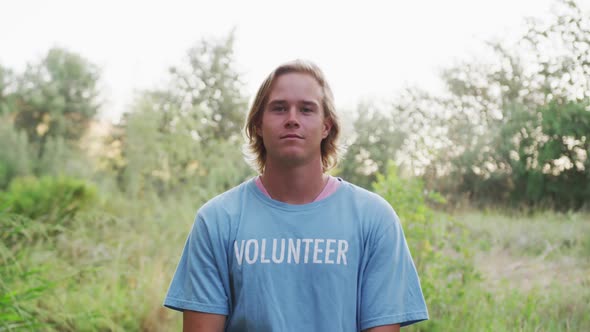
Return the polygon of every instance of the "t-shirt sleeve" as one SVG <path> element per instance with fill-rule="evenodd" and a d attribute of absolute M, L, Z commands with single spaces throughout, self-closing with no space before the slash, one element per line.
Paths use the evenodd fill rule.
<path fill-rule="evenodd" d="M 217 228 L 206 223 L 202 215 L 198 214 L 187 239 L 179 262 L 164 302 L 164 306 L 176 310 L 182 311 L 187 310 L 218 314 L 227 315 L 229 311 L 227 288 L 228 282 L 227 263 L 225 257 L 225 248 L 221 237 Z"/>
<path fill-rule="evenodd" d="M 375 232 L 374 240 L 369 243 L 365 254 L 366 260 L 361 281 L 361 330 L 377 326 L 392 324 L 400 324 L 404 326 L 428 319 L 428 313 L 416 269 L 410 254 L 399 219 L 389 205 L 384 217 L 389 220 L 381 223 L 381 229 Z"/>

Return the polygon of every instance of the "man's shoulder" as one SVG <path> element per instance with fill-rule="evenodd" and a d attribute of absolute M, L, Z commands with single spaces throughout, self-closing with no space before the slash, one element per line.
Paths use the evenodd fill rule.
<path fill-rule="evenodd" d="M 199 210 L 202 213 L 207 213 L 222 210 L 227 210 L 239 204 L 243 201 L 243 197 L 248 191 L 248 186 L 250 185 L 251 179 L 248 179 L 238 185 L 233 187 L 222 193 L 221 193 L 207 201 L 205 204 L 203 204 Z"/>
<path fill-rule="evenodd" d="M 341 185 L 345 186 L 345 187 L 350 194 L 350 198 L 362 204 L 368 205 L 366 207 L 385 208 L 390 209 L 391 207 L 390 203 L 381 196 L 369 190 L 354 184 L 346 181 L 342 179 L 338 179 L 341 181 Z"/>
<path fill-rule="evenodd" d="M 378 194 L 351 183 L 341 180 L 344 188 L 348 193 L 344 196 L 346 200 L 346 205 L 356 212 L 352 214 L 360 218 L 365 225 L 371 228 L 382 229 L 391 225 L 399 222 L 399 218 L 392 205 L 388 201 Z"/>

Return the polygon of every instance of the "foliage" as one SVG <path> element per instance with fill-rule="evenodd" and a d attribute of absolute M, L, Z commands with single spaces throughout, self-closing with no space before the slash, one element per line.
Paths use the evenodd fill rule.
<path fill-rule="evenodd" d="M 43 177 L 39 179 L 34 177 L 14 178 L 6 192 L 0 193 L 0 212 L 7 214 L 14 214 L 26 217 L 37 223 L 46 223 L 63 227 L 67 226 L 74 216 L 80 211 L 95 203 L 97 199 L 96 189 L 91 185 L 82 180 L 66 177 Z"/>
<path fill-rule="evenodd" d="M 243 161 L 239 147 L 228 141 L 212 138 L 207 143 L 196 138 L 194 128 L 199 126 L 197 119 L 187 118 L 175 124 L 173 128 L 162 132 L 160 127 L 166 114 L 152 110 L 149 98 L 144 104 L 145 108 L 138 108 L 136 112 L 129 114 L 126 120 L 124 152 L 124 156 L 126 163 L 123 175 L 124 187 L 129 192 L 135 195 L 144 195 L 150 192 L 154 192 L 160 195 L 189 190 L 200 197 L 203 192 L 210 193 L 209 187 L 213 186 L 217 191 L 221 188 L 229 189 L 230 185 L 244 179 L 250 172 L 247 166 Z"/>
<path fill-rule="evenodd" d="M 247 100 L 242 91 L 243 85 L 240 80 L 240 76 L 234 67 L 233 48 L 234 37 L 232 32 L 224 39 L 216 41 L 208 40 L 202 40 L 188 51 L 185 63 L 170 68 L 169 84 L 164 87 L 141 92 L 130 113 L 147 111 L 148 109 L 161 114 L 157 128 L 163 135 L 175 131 L 176 126 L 185 122 L 191 122 L 192 137 L 205 144 L 211 140 L 229 140 L 236 142 L 241 139 L 240 131 L 246 114 Z"/>
<path fill-rule="evenodd" d="M 590 160 L 589 156 L 590 146 L 586 136 L 590 131 L 590 113 L 587 109 L 590 103 L 585 104 L 570 102 L 563 104 L 553 101 L 546 106 L 540 108 L 534 117 L 525 112 L 521 112 L 522 121 L 514 121 L 521 126 L 516 127 L 512 124 L 504 126 L 501 131 L 501 136 L 514 138 L 509 141 L 504 140 L 500 141 L 498 152 L 503 153 L 504 160 L 510 167 L 512 171 L 507 180 L 514 185 L 510 193 L 510 199 L 514 202 L 525 202 L 530 206 L 542 204 L 546 206 L 552 206 L 557 209 L 579 209 L 590 197 L 590 192 L 587 186 L 579 185 L 590 181 Z"/>
<path fill-rule="evenodd" d="M 458 67 L 445 73 L 450 90 L 461 103 L 459 111 L 474 116 L 471 120 L 456 126 L 480 129 L 452 139 L 455 144 L 465 147 L 463 155 L 451 161 L 452 175 L 462 192 L 469 192 L 472 199 L 503 203 L 533 205 L 541 203 L 563 209 L 580 208 L 584 199 L 583 179 L 588 177 L 588 169 L 582 166 L 587 158 L 587 145 L 585 136 L 590 130 L 589 115 L 587 108 L 590 104 L 583 91 L 590 91 L 589 70 L 584 64 L 590 61 L 590 30 L 587 19 L 573 1 L 562 1 L 558 15 L 548 27 L 539 22 L 531 21 L 529 29 L 521 43 L 520 53 L 508 51 L 506 47 L 497 43 L 492 44 L 498 58 L 495 66 L 482 66 L 467 71 Z M 555 49 L 561 56 L 545 51 L 548 44 L 560 43 Z M 571 39 L 574 43 L 562 43 Z M 459 129 L 454 133 L 465 133 Z M 568 164 L 567 169 L 560 164 Z"/>
<path fill-rule="evenodd" d="M 417 324 L 406 329 L 410 331 L 582 331 L 590 329 L 590 317 L 585 314 L 590 308 L 590 291 L 587 286 L 590 281 L 587 246 L 589 242 L 585 236 L 590 229 L 589 214 L 573 213 L 537 212 L 531 215 L 527 214 L 506 215 L 506 210 L 493 210 L 485 212 L 477 211 L 458 213 L 453 216 L 469 229 L 467 246 L 475 252 L 475 262 L 482 275 L 481 279 L 463 288 L 464 297 L 459 301 L 448 300 L 444 304 L 447 310 L 443 313 L 431 306 L 431 321 L 427 324 Z"/>
<path fill-rule="evenodd" d="M 444 207 L 444 201 L 433 189 L 489 204 L 576 209 L 588 201 L 589 144 L 590 48 L 587 16 L 582 15 L 575 2 L 563 0 L 550 24 L 531 20 L 529 30 L 517 46 L 491 42 L 492 59 L 460 63 L 443 72 L 448 94 L 438 97 L 416 88 L 404 90 L 390 105 L 360 104 L 355 124 L 356 136 L 339 171 L 350 181 L 373 188 L 397 209 L 419 273 L 432 320 L 407 328 L 411 331 L 516 331 L 531 330 L 584 331 L 590 329 L 589 308 L 587 215 L 572 213 L 525 220 L 490 218 L 472 221 L 432 211 L 431 206 Z M 171 67 L 168 86 L 140 93 L 110 142 L 117 152 L 111 160 L 113 173 L 91 174 L 94 170 L 74 147 L 98 109 L 97 68 L 79 55 L 58 48 L 20 74 L 0 66 L 0 141 L 9 148 L 0 149 L 0 213 L 0 330 L 92 331 L 155 331 L 180 329 L 181 316 L 160 306 L 196 209 L 202 202 L 253 174 L 241 158 L 240 129 L 247 106 L 233 58 L 233 34 L 220 41 L 202 41 L 188 51 L 185 63 Z M 500 278 L 498 269 L 488 276 L 482 272 L 496 253 L 507 251 L 517 263 L 531 258 L 542 267 L 528 282 L 542 276 L 558 276 L 551 283 L 522 287 L 509 278 Z M 98 202 L 97 189 L 86 181 L 62 175 L 97 177 L 106 203 Z M 115 172 L 121 188 L 104 186 Z"/>
<path fill-rule="evenodd" d="M 163 91 L 155 91 L 156 95 L 165 97 L 160 106 L 171 109 L 169 121 L 182 121 L 187 117 L 197 121 L 201 124 L 193 128 L 200 139 L 206 142 L 210 139 L 230 139 L 237 140 L 241 138 L 240 131 L 247 111 L 247 100 L 243 94 L 243 84 L 240 77 L 235 68 L 235 62 L 233 53 L 234 35 L 233 30 L 227 37 L 220 40 L 203 40 L 190 49 L 187 53 L 186 63 L 170 68 L 171 80 L 170 87 Z"/>
<path fill-rule="evenodd" d="M 0 150 L 0 189 L 4 189 L 13 178 L 33 174 L 38 176 L 67 174 L 76 176 L 85 175 L 89 176 L 92 169 L 78 146 L 78 141 L 82 136 L 98 109 L 98 68 L 77 54 L 58 48 L 53 48 L 38 63 L 29 63 L 24 73 L 16 73 L 0 66 L 0 139 L 8 148 Z"/>
<path fill-rule="evenodd" d="M 339 167 L 337 171 L 338 175 L 355 184 L 365 188 L 370 189 L 372 183 L 376 180 L 376 176 L 379 172 L 383 173 L 387 171 L 387 161 L 393 159 L 398 159 L 397 153 L 400 149 L 403 142 L 408 133 L 404 130 L 400 120 L 390 114 L 386 114 L 375 109 L 375 105 L 365 104 L 360 104 L 357 109 L 357 117 L 354 121 L 355 139 L 347 148 Z"/>
<path fill-rule="evenodd" d="M 12 257 L 6 252 L 6 248 L 0 248 L 3 252 L 0 260 L 0 330 L 5 331 L 21 331 L 25 328 L 29 330 L 43 326 L 36 316 L 34 311 L 31 307 L 31 303 L 46 293 L 52 287 L 51 283 L 41 277 L 41 271 L 37 268 L 29 268 L 21 266 L 17 257 Z M 21 282 L 26 279 L 25 283 Z"/>
<path fill-rule="evenodd" d="M 457 191 L 470 193 L 470 198 L 476 202 L 483 199 L 489 203 L 517 206 L 521 204 L 530 207 L 541 206 L 564 210 L 581 208 L 590 196 L 586 187 L 580 184 L 587 182 L 590 175 L 588 171 L 590 160 L 587 156 L 590 149 L 586 136 L 590 129 L 590 113 L 586 109 L 590 103 L 578 103 L 570 102 L 563 104 L 553 101 L 546 106 L 541 107 L 535 112 L 531 112 L 521 105 L 511 106 L 511 119 L 497 129 L 497 133 L 489 133 L 490 137 L 485 143 L 480 141 L 453 161 L 462 168 L 453 168 L 449 175 L 450 179 L 462 179 L 453 184 Z"/>
<path fill-rule="evenodd" d="M 233 67 L 233 34 L 219 42 L 203 41 L 188 52 L 188 64 L 171 68 L 171 85 L 164 89 L 145 91 L 139 95 L 130 113 L 126 114 L 119 139 L 122 143 L 121 184 L 129 193 L 143 195 L 152 191 L 160 195 L 190 191 L 200 197 L 205 193 L 209 193 L 208 187 L 229 189 L 230 185 L 239 182 L 252 173 L 243 161 L 239 142 L 241 138 L 240 131 L 246 108 L 245 97 L 241 95 L 239 78 Z"/>
<path fill-rule="evenodd" d="M 14 73 L 8 68 L 6 68 L 0 65 L 0 119 L 7 113 L 11 113 L 14 108 L 14 100 L 13 96 L 15 81 Z"/>
<path fill-rule="evenodd" d="M 75 141 L 83 135 L 90 121 L 96 114 L 99 106 L 98 99 L 98 86 L 99 72 L 95 66 L 79 55 L 60 48 L 54 48 L 49 50 L 46 56 L 37 63 L 29 63 L 24 73 L 16 77 L 16 88 L 6 96 L 0 96 L 4 99 L 13 101 L 14 107 L 9 108 L 16 128 L 24 130 L 27 134 L 30 143 L 37 147 L 37 154 L 40 158 L 44 153 L 45 145 L 49 137 L 60 137 L 69 141 Z"/>
<path fill-rule="evenodd" d="M 33 171 L 33 163 L 34 157 L 29 145 L 26 134 L 22 131 L 16 130 L 9 121 L 4 121 L 4 117 L 0 116 L 0 141 L 6 148 L 0 149 L 0 190 L 6 188 L 12 178 L 19 176 L 24 176 L 31 175 Z"/>
<path fill-rule="evenodd" d="M 450 218 L 435 214 L 433 210 L 426 203 L 443 204 L 444 200 L 438 193 L 425 191 L 423 183 L 419 178 L 403 178 L 399 176 L 397 167 L 390 161 L 387 174 L 377 174 L 377 180 L 373 185 L 374 191 L 386 199 L 395 209 L 398 214 L 403 225 L 406 238 L 421 280 L 422 288 L 430 308 L 431 316 L 448 315 L 448 303 L 461 302 L 465 298 L 464 288 L 479 280 L 474 268 L 471 251 L 466 247 L 465 229 L 457 222 Z M 433 322 L 425 325 L 437 324 Z"/>
<path fill-rule="evenodd" d="M 179 321 L 172 313 L 161 305 L 162 293 L 169 284 L 168 272 L 176 262 L 179 248 L 169 243 L 182 244 L 190 227 L 196 204 L 193 197 L 165 198 L 152 201 L 131 199 L 113 191 L 105 203 L 83 213 L 76 214 L 74 222 L 58 234 L 43 234 L 51 241 L 38 241 L 22 246 L 20 242 L 6 248 L 4 239 L 0 247 L 0 266 L 8 268 L 0 270 L 0 285 L 6 286 L 0 294 L 7 296 L 8 304 L 0 308 L 10 313 L 18 309 L 22 324 L 37 323 L 34 327 L 22 325 L 19 330 L 41 326 L 43 331 L 94 331 L 99 330 L 122 331 L 158 331 L 173 330 Z M 32 221 L 23 217 L 20 223 L 30 228 Z M 4 321 L 0 320 L 0 329 L 9 327 Z"/>
<path fill-rule="evenodd" d="M 427 187 L 435 189 L 455 200 L 465 197 L 471 201 L 484 205 L 528 207 L 542 206 L 560 209 L 579 209 L 588 198 L 585 186 L 590 170 L 586 165 L 589 153 L 587 141 L 590 92 L 590 21 L 574 1 L 563 0 L 558 2 L 554 16 L 549 23 L 530 19 L 528 30 L 515 45 L 497 41 L 489 42 L 490 54 L 477 60 L 463 61 L 443 71 L 442 78 L 446 86 L 446 94 L 435 96 L 418 89 L 409 89 L 401 94 L 393 109 L 402 109 L 395 116 L 406 114 L 404 124 L 413 123 L 418 125 L 410 130 L 397 151 L 396 162 L 401 165 L 404 157 L 411 160 L 405 164 L 410 173 L 423 175 Z"/>

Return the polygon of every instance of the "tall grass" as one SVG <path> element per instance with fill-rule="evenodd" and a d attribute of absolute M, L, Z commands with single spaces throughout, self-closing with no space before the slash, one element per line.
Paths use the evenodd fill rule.
<path fill-rule="evenodd" d="M 2 244 L 0 250 L 0 331 L 180 331 L 181 314 L 162 307 L 162 302 L 197 209 L 205 199 L 179 193 L 163 198 L 146 195 L 140 198 L 126 197 L 123 193 L 111 192 L 91 208 L 77 214 L 57 232 L 26 218 L 2 215 Z M 589 216 L 585 214 L 563 214 L 545 213 L 532 216 L 505 216 L 494 212 L 476 212 L 447 216 L 437 213 L 431 217 L 438 220 L 450 218 L 463 225 L 469 240 L 461 244 L 472 254 L 477 277 L 450 291 L 435 287 L 447 284 L 432 280 L 424 283 L 433 285 L 438 300 L 428 302 L 432 320 L 404 329 L 414 331 L 590 331 L 590 307 Z M 430 274 L 420 274 L 423 279 Z"/>
<path fill-rule="evenodd" d="M 475 262 L 481 278 L 478 282 L 468 284 L 463 291 L 461 302 L 449 302 L 443 312 L 433 307 L 430 323 L 409 328 L 414 331 L 590 331 L 590 280 L 590 265 L 588 249 L 590 222 L 588 214 L 560 214 L 548 212 L 526 215 L 507 216 L 496 212 L 459 213 L 454 217 L 468 227 L 472 250 L 476 251 Z"/>
<path fill-rule="evenodd" d="M 89 210 L 78 214 L 57 232 L 47 229 L 46 224 L 30 218 L 20 218 L 7 214 L 2 214 L 3 238 L 13 239 L 11 245 L 5 240 L 1 248 L 0 265 L 0 330 L 71 331 L 167 331 L 180 322 L 178 316 L 162 307 L 163 296 L 191 225 L 194 213 L 201 202 L 191 202 L 180 197 L 169 202 L 158 200 L 134 200 L 115 193 L 106 200 Z"/>

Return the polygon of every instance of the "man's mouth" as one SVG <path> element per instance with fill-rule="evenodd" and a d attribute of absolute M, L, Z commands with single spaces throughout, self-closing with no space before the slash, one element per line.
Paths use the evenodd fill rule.
<path fill-rule="evenodd" d="M 289 134 L 281 136 L 281 139 L 292 138 L 302 139 L 303 137 L 299 135 L 295 134 Z"/>

